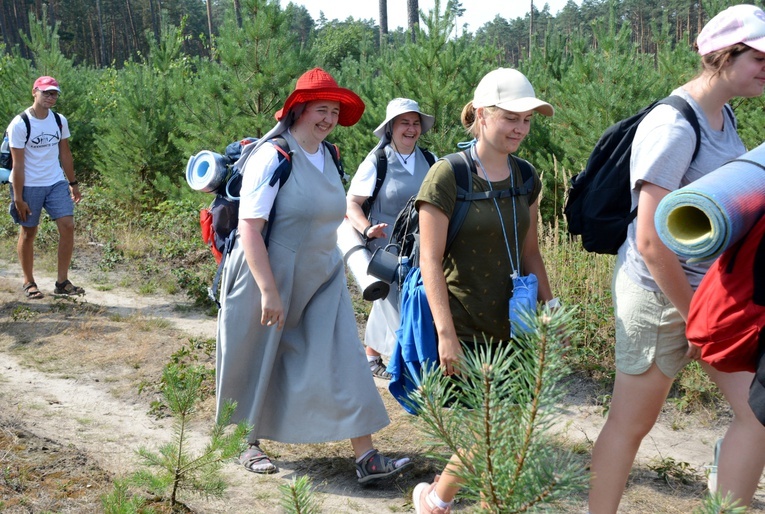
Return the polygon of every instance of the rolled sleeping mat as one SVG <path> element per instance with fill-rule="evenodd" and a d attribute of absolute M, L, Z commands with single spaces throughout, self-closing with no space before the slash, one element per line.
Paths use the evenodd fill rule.
<path fill-rule="evenodd" d="M 216 191 L 226 181 L 229 171 L 226 158 L 219 154 L 204 149 L 195 155 L 190 157 L 186 167 L 186 180 L 190 187 L 194 190 L 212 193 Z"/>
<path fill-rule="evenodd" d="M 368 274 L 367 269 L 372 256 L 364 243 L 361 236 L 346 218 L 337 229 L 337 245 L 343 256 L 344 260 L 356 283 L 361 290 L 364 300 L 371 301 L 386 298 L 389 292 L 390 285 Z"/>
<path fill-rule="evenodd" d="M 714 259 L 747 234 L 765 212 L 765 143 L 729 162 L 690 184 L 672 192 L 662 199 L 655 214 L 655 223 L 659 236 L 667 247 L 691 263 Z"/>

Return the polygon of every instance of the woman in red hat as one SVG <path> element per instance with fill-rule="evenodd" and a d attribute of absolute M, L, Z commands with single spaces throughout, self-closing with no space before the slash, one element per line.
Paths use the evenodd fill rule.
<path fill-rule="evenodd" d="M 233 422 L 247 421 L 253 425 L 248 448 L 239 458 L 246 469 L 256 473 L 273 473 L 277 469 L 259 445 L 260 437 L 286 443 L 316 443 L 350 438 L 355 453 L 358 481 L 362 484 L 392 476 L 411 464 L 408 457 L 396 460 L 382 456 L 373 448 L 371 434 L 389 424 L 388 416 L 370 373 L 358 335 L 354 313 L 346 284 L 344 265 L 336 244 L 336 231 L 345 214 L 345 193 L 337 168 L 325 139 L 337 125 L 351 126 L 359 120 L 366 106 L 354 92 L 338 86 L 333 78 L 319 67 L 303 74 L 281 110 L 276 113 L 277 125 L 256 144 L 246 149 L 237 165 L 243 170 L 238 233 L 223 271 L 217 342 L 216 381 L 218 414 L 226 400 L 237 401 Z M 269 182 L 280 161 L 276 146 L 267 141 L 274 136 L 284 137 L 291 151 L 292 172 L 282 187 Z M 263 234 L 270 230 L 266 247 Z"/>

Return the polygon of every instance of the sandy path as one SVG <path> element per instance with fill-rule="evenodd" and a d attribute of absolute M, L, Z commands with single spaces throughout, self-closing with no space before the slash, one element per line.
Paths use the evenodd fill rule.
<path fill-rule="evenodd" d="M 172 438 L 170 421 L 156 419 L 147 415 L 147 405 L 130 404 L 115 398 L 104 383 L 83 378 L 61 378 L 21 366 L 15 356 L 0 352 L 0 411 L 23 424 L 34 433 L 80 449 L 92 456 L 104 469 L 119 475 L 134 467 L 136 461 L 134 451 L 141 446 L 154 448 Z M 660 456 L 669 457 L 698 469 L 710 463 L 714 443 L 724 430 L 724 424 L 704 426 L 690 422 L 662 419 L 642 445 L 638 458 L 638 464 L 646 465 Z M 277 486 L 295 475 L 295 469 L 287 462 L 281 464 L 280 473 L 270 476 L 259 476 L 243 472 L 235 463 L 226 465 L 224 472 L 231 484 L 224 501 L 210 501 L 197 499 L 187 502 L 198 513 L 243 512 L 279 512 Z M 125 290 L 97 291 L 92 284 L 83 283 L 88 290 L 86 301 L 125 316 L 136 313 L 165 318 L 191 336 L 210 338 L 215 336 L 215 320 L 191 311 L 175 309 L 180 299 L 137 295 Z M 390 487 L 360 489 L 352 479 L 341 483 L 317 483 L 323 512 L 351 513 L 412 512 L 407 496 L 413 483 L 394 484 Z M 563 408 L 557 428 L 573 442 L 593 442 L 604 420 L 592 399 L 571 394 Z M 15 288 L 17 270 L 10 264 L 0 268 L 0 287 L 7 291 Z M 193 444 L 202 446 L 207 439 L 201 431 L 193 433 Z M 44 291 L 52 288 L 52 280 L 42 279 L 38 281 Z M 638 507 L 632 507 L 623 512 L 648 512 Z M 758 499 L 760 505 L 765 497 L 761 490 Z"/>

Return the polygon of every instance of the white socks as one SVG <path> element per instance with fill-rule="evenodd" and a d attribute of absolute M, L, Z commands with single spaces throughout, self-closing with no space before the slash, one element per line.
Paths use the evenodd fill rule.
<path fill-rule="evenodd" d="M 437 495 L 435 487 L 429 494 L 427 499 L 432 506 L 440 508 L 445 509 L 452 505 L 453 501 L 451 502 L 445 502 Z"/>

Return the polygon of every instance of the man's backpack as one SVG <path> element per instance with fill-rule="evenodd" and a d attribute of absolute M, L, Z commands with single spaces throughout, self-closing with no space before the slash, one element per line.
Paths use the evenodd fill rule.
<path fill-rule="evenodd" d="M 696 135 L 696 144 L 693 154 L 694 159 L 698 153 L 701 139 L 698 119 L 692 107 L 682 97 L 671 95 L 646 107 L 634 115 L 618 122 L 605 131 L 594 148 L 583 171 L 572 178 L 564 211 L 567 220 L 568 230 L 572 235 L 580 235 L 585 251 L 606 254 L 616 254 L 626 238 L 628 227 L 637 215 L 637 208 L 631 210 L 630 170 L 631 147 L 637 127 L 646 115 L 658 105 L 667 104 L 678 110 L 691 125 Z"/>
<path fill-rule="evenodd" d="M 757 369 L 759 340 L 765 324 L 765 216 L 748 233 L 743 239 L 725 251 L 708 271 L 692 298 L 686 329 L 686 336 L 691 343 L 701 348 L 701 359 L 723 372 L 753 371 Z"/>
<path fill-rule="evenodd" d="M 230 169 L 229 178 L 216 192 L 216 196 L 210 206 L 200 211 L 200 223 L 203 239 L 209 246 L 218 263 L 218 268 L 211 287 L 208 291 L 209 297 L 217 303 L 217 292 L 226 257 L 231 250 L 235 239 L 238 222 L 239 198 L 242 180 L 242 172 L 235 164 L 239 159 L 245 146 L 259 142 L 258 138 L 249 137 L 229 144 L 224 155 L 226 164 Z M 286 139 L 278 135 L 270 140 L 277 151 L 279 162 L 269 181 L 269 185 L 274 186 L 278 181 L 280 191 L 291 174 L 292 166 L 291 160 L 292 154 Z M 345 173 L 337 146 L 326 141 L 323 142 L 333 161 L 344 184 L 345 182 Z M 264 242 L 267 248 L 275 214 L 278 195 L 271 208 L 264 238 Z"/>
<path fill-rule="evenodd" d="M 362 210 L 367 217 L 368 217 L 372 207 L 381 189 L 387 174 L 387 164 L 388 160 L 385 151 L 385 146 L 382 146 L 375 151 L 376 165 L 376 180 L 374 189 L 372 195 L 363 202 L 362 206 Z M 436 160 L 435 154 L 426 149 L 420 148 L 429 166 L 433 166 Z"/>
<path fill-rule="evenodd" d="M 0 168 L 12 170 L 13 164 L 12 156 L 9 145 L 6 152 L 6 141 L 9 141 L 10 137 L 6 129 L 4 134 L 3 143 L 3 151 L 0 151 Z M 31 126 L 28 114 L 27 114 L 26 110 L 20 113 L 20 116 L 26 127 L 25 147 L 30 138 Z M 51 110 L 53 114 L 60 131 L 63 131 L 61 119 L 59 114 Z"/>
<path fill-rule="evenodd" d="M 475 163 L 465 151 L 447 155 L 444 159 L 448 160 L 455 174 L 457 185 L 457 192 L 456 203 L 449 222 L 445 250 L 445 255 L 454 241 L 466 217 L 472 201 L 528 195 L 534 191 L 534 177 L 531 164 L 522 159 L 512 156 L 512 163 L 520 169 L 522 180 L 521 186 L 500 190 L 473 192 L 472 174 L 477 173 Z M 397 217 L 392 229 L 388 247 L 397 249 L 397 255 L 408 257 L 411 265 L 415 267 L 419 265 L 419 216 L 415 205 L 417 196 L 412 196 Z"/>

